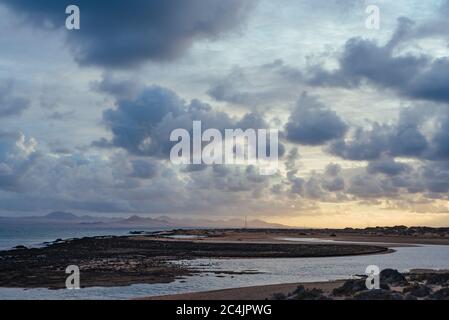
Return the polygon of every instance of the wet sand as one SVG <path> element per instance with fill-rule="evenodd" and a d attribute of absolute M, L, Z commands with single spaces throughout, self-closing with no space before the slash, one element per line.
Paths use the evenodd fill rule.
<path fill-rule="evenodd" d="M 334 289 L 341 286 L 346 280 L 337 280 L 339 281 L 325 282 L 303 283 L 296 283 L 280 284 L 248 287 L 210 291 L 204 292 L 180 294 L 145 298 L 141 300 L 222 300 L 271 300 L 274 294 L 282 293 L 287 296 L 295 290 L 298 286 L 302 285 L 307 289 L 312 289 L 317 288 L 323 290 L 323 292 L 329 294 Z"/>

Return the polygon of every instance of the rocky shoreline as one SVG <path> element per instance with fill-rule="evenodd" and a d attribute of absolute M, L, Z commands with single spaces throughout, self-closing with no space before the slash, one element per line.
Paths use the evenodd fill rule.
<path fill-rule="evenodd" d="M 401 273 L 396 270 L 390 269 L 381 270 L 380 277 L 380 288 L 376 289 L 368 290 L 366 284 L 366 278 L 348 280 L 331 290 L 324 290 L 318 285 L 315 287 L 300 285 L 293 291 L 287 294 L 280 292 L 273 294 L 269 299 L 278 300 L 449 300 L 449 271 L 431 271 L 431 270 L 419 272 Z"/>
<path fill-rule="evenodd" d="M 75 265 L 79 267 L 82 275 L 81 287 L 106 286 L 123 286 L 141 283 L 167 283 L 179 278 L 200 272 L 172 262 L 174 261 L 199 258 L 283 258 L 306 257 L 327 257 L 383 253 L 388 252 L 388 248 L 372 245 L 332 244 L 300 244 L 278 243 L 219 243 L 187 241 L 182 240 L 170 241 L 161 240 L 150 235 L 117 237 L 94 237 L 55 242 L 43 248 L 29 249 L 22 247 L 12 250 L 0 252 L 0 287 L 19 288 L 41 288 L 60 289 L 65 288 L 65 281 L 68 275 L 64 272 L 68 265 Z"/>

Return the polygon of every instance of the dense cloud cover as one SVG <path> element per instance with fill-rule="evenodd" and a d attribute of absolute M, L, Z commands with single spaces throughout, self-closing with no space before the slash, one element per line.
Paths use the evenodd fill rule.
<path fill-rule="evenodd" d="M 286 125 L 286 131 L 287 139 L 293 142 L 306 145 L 320 145 L 335 139 L 342 138 L 345 134 L 348 128 L 335 112 L 328 109 L 313 97 L 303 94 L 299 100 Z"/>
<path fill-rule="evenodd" d="M 445 107 L 427 108 L 422 107 L 407 108 L 402 111 L 396 124 L 384 124 L 374 123 L 370 129 L 358 128 L 347 138 L 333 141 L 326 149 L 331 153 L 337 155 L 345 159 L 358 161 L 363 160 L 377 160 L 383 157 L 398 157 L 411 158 L 423 160 L 449 160 L 449 138 L 448 134 L 449 122 L 449 110 Z M 424 130 L 430 125 L 432 130 Z"/>
<path fill-rule="evenodd" d="M 80 31 L 67 32 L 68 43 L 73 50 L 76 61 L 83 65 L 96 65 L 106 67 L 123 68 L 137 65 L 149 60 L 170 60 L 179 56 L 197 40 L 204 39 L 215 39 L 223 33 L 233 29 L 242 24 L 254 5 L 255 0 L 229 0 L 225 1 L 217 0 L 175 0 L 171 1 L 161 0 L 135 0 L 125 1 L 119 0 L 101 1 L 79 0 L 64 0 L 60 1 L 48 0 L 1 0 L 0 2 L 32 22 L 36 26 L 47 29 L 65 29 L 66 7 L 70 5 L 76 5 L 80 7 L 82 19 Z"/>
<path fill-rule="evenodd" d="M 319 18 L 343 16 L 351 27 L 363 23 L 349 18 L 352 6 L 365 7 L 362 0 L 313 2 L 285 1 L 286 5 L 308 9 L 302 27 L 297 29 L 296 12 L 282 11 L 282 19 L 271 10 L 266 1 L 256 8 L 256 0 L 176 0 L 92 1 L 0 0 L 0 15 L 6 14 L 5 24 L 23 19 L 39 30 L 59 31 L 79 65 L 72 64 L 63 70 L 59 61 L 45 65 L 33 57 L 17 64 L 14 54 L 23 49 L 5 47 L 0 56 L 0 211 L 28 211 L 67 210 L 109 213 L 258 214 L 301 214 L 308 210 L 317 213 L 321 205 L 335 208 L 339 204 L 365 204 L 428 212 L 445 212 L 448 208 L 432 207 L 435 201 L 449 199 L 449 61 L 447 49 L 447 18 L 435 15 L 431 21 L 418 22 L 402 17 L 391 33 L 361 32 L 355 36 L 339 21 L 326 20 L 335 34 L 327 34 L 325 44 L 315 39 L 323 31 L 306 29 L 313 20 L 312 7 L 323 6 Z M 172 165 L 169 160 L 171 131 L 180 128 L 191 131 L 193 121 L 201 121 L 204 129 L 255 129 L 276 128 L 281 130 L 280 163 L 278 172 L 272 176 L 261 176 L 255 166 L 203 165 Z M 81 9 L 81 31 L 64 31 L 67 4 L 78 4 Z M 243 27 L 253 11 L 264 17 L 250 21 L 253 29 L 230 40 L 222 36 Z M 192 47 L 198 40 L 217 40 L 212 45 Z M 190 49 L 193 59 L 178 59 Z M 79 66 L 101 66 L 100 70 L 81 68 Z M 137 68 L 146 62 L 165 62 Z M 38 39 L 44 48 L 47 39 Z M 21 82 L 28 82 L 29 93 Z"/>
<path fill-rule="evenodd" d="M 16 89 L 14 86 L 14 82 L 11 80 L 2 81 L 0 78 L 0 117 L 7 117 L 16 115 L 20 115 L 23 111 L 30 107 L 31 102 L 25 97 L 21 95 L 16 95 Z"/>
<path fill-rule="evenodd" d="M 217 129 L 224 134 L 225 129 L 269 129 L 268 125 L 261 115 L 249 112 L 240 118 L 230 116 L 224 112 L 215 110 L 209 105 L 197 100 L 193 100 L 188 103 L 180 98 L 176 93 L 168 89 L 156 86 L 150 86 L 142 89 L 135 99 L 117 99 L 116 108 L 106 110 L 103 115 L 103 121 L 113 134 L 113 138 L 110 142 L 103 140 L 97 141 L 93 144 L 98 147 L 118 147 L 126 150 L 133 154 L 143 156 L 153 156 L 167 159 L 171 149 L 176 142 L 170 142 L 170 135 L 173 130 L 181 128 L 192 132 L 193 121 L 201 121 L 202 131 L 212 128 Z M 281 145 L 278 152 L 282 155 L 283 150 Z"/>

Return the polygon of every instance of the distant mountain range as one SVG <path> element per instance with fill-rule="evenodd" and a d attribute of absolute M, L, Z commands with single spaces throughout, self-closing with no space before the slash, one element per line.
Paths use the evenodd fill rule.
<path fill-rule="evenodd" d="M 92 226 L 104 228 L 128 228 L 132 229 L 147 228 L 237 228 L 241 228 L 245 226 L 244 219 L 238 219 L 217 220 L 205 219 L 181 218 L 160 217 L 154 218 L 143 217 L 135 215 L 127 218 L 119 217 L 115 218 L 107 217 L 98 217 L 86 215 L 80 216 L 67 212 L 52 212 L 44 216 L 14 217 L 0 217 L 0 223 L 21 224 L 37 224 L 60 225 L 75 225 L 88 227 Z M 269 223 L 262 220 L 248 220 L 246 224 L 247 228 L 290 228 L 281 224 Z"/>

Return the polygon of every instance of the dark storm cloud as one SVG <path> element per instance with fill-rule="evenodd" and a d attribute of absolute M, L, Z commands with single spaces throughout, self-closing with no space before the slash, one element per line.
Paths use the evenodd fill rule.
<path fill-rule="evenodd" d="M 422 193 L 429 198 L 438 199 L 447 199 L 449 190 L 449 166 L 447 162 L 443 161 L 426 161 L 416 166 L 407 166 L 401 169 L 396 165 L 393 169 L 391 163 L 383 176 L 370 173 L 370 167 L 365 173 L 361 173 L 351 178 L 348 184 L 347 192 L 362 198 L 368 198 L 374 196 L 381 196 L 387 198 L 392 198 L 400 196 L 400 195 Z"/>
<path fill-rule="evenodd" d="M 423 181 L 427 190 L 434 193 L 445 193 L 449 192 L 449 164 L 446 162 L 428 162 L 424 164 L 420 170 L 420 175 L 421 181 Z"/>
<path fill-rule="evenodd" d="M 31 103 L 29 99 L 25 97 L 16 94 L 15 91 L 16 91 L 14 83 L 12 80 L 0 80 L 0 117 L 6 117 L 10 116 L 19 115 L 25 110 L 30 107 Z"/>
<path fill-rule="evenodd" d="M 332 154 L 348 160 L 354 160 L 359 161 L 366 160 L 370 161 L 377 160 L 384 158 L 393 158 L 397 157 L 412 158 L 420 160 L 432 160 L 436 161 L 449 160 L 449 111 L 445 106 L 432 108 L 430 107 L 418 106 L 418 107 L 403 109 L 396 124 L 384 124 L 374 123 L 370 129 L 359 128 L 345 138 L 331 142 L 327 149 Z M 424 129 L 426 125 L 433 128 L 425 134 Z"/>
<path fill-rule="evenodd" d="M 430 158 L 436 160 L 449 160 L 449 110 L 443 108 L 442 112 L 438 113 L 437 118 L 435 124 L 436 130 L 435 134 L 431 138 L 431 143 Z"/>
<path fill-rule="evenodd" d="M 396 176 L 411 169 L 412 168 L 408 165 L 403 163 L 397 162 L 393 159 L 380 159 L 382 160 L 378 160 L 370 162 L 367 168 L 367 171 L 372 174 L 380 173 L 384 174 L 388 176 Z"/>
<path fill-rule="evenodd" d="M 340 138 L 344 136 L 348 128 L 346 124 L 340 118 L 335 112 L 327 108 L 315 98 L 311 97 L 306 94 L 303 94 L 297 103 L 286 125 L 286 136 L 289 141 L 305 145 L 319 145 L 324 144 L 332 140 Z"/>
<path fill-rule="evenodd" d="M 441 58 L 436 60 L 431 64 L 430 64 L 426 70 L 421 72 L 419 76 L 413 77 L 406 88 L 404 88 L 404 93 L 408 96 L 414 98 L 434 101 L 439 102 L 449 103 L 449 59 L 445 58 Z"/>
<path fill-rule="evenodd" d="M 202 129 L 213 128 L 221 130 L 234 127 L 234 122 L 227 114 L 213 111 L 211 107 L 196 100 L 186 103 L 172 91 L 161 87 L 153 86 L 144 89 L 135 100 L 118 100 L 116 109 L 105 110 L 103 117 L 104 121 L 113 134 L 113 139 L 110 144 L 127 150 L 132 154 L 163 157 L 168 155 L 172 147 L 175 143 L 170 141 L 170 134 L 174 129 L 181 128 L 191 131 L 193 121 L 201 121 L 206 126 Z M 103 146 L 108 144 L 103 141 Z"/>
<path fill-rule="evenodd" d="M 360 128 L 357 129 L 350 140 L 341 139 L 334 141 L 329 145 L 328 150 L 332 154 L 340 156 L 342 158 L 350 160 L 376 160 L 383 156 L 400 156 L 419 157 L 424 154 L 428 147 L 428 142 L 422 133 L 416 128 L 406 128 L 402 129 L 395 126 L 375 124 L 372 128 L 367 130 Z"/>
<path fill-rule="evenodd" d="M 308 80 L 309 84 L 321 86 L 332 86 L 352 88 L 368 83 L 384 89 L 391 89 L 408 98 L 449 103 L 449 59 L 445 58 L 435 59 L 428 55 L 396 54 L 397 47 L 407 40 L 418 36 L 416 31 L 411 31 L 412 21 L 402 18 L 396 31 L 388 43 L 383 46 L 374 41 L 358 38 L 353 38 L 347 41 L 342 54 L 338 60 L 339 67 L 335 70 L 331 71 L 326 70 L 319 66 L 311 67 L 311 75 Z"/>
<path fill-rule="evenodd" d="M 267 129 L 268 125 L 263 116 L 257 113 L 249 113 L 240 118 L 231 117 L 227 113 L 215 110 L 209 105 L 197 100 L 186 102 L 171 90 L 156 86 L 144 88 L 135 99 L 117 99 L 116 108 L 106 110 L 103 115 L 103 121 L 113 134 L 112 140 L 101 139 L 93 143 L 94 147 L 107 148 L 116 147 L 125 149 L 132 154 L 142 156 L 152 156 L 160 158 L 167 158 L 175 142 L 170 141 L 170 135 L 173 130 L 180 128 L 192 132 L 193 121 L 201 121 L 203 131 L 210 128 L 216 129 L 224 134 L 225 129 Z M 283 145 L 279 143 L 279 155 L 281 158 L 285 150 Z"/>
<path fill-rule="evenodd" d="M 379 46 L 376 42 L 359 38 L 354 38 L 349 40 L 346 44 L 342 55 L 339 59 L 339 68 L 335 71 L 328 71 L 324 70 L 319 67 L 312 69 L 313 77 L 308 81 L 313 85 L 336 86 L 351 88 L 359 86 L 367 81 L 386 88 L 400 88 L 414 77 L 427 65 L 428 61 L 427 57 L 418 57 L 409 55 L 396 57 L 393 56 L 392 48 Z"/>
<path fill-rule="evenodd" d="M 106 72 L 100 81 L 93 81 L 90 86 L 95 91 L 108 94 L 118 99 L 132 99 L 137 96 L 142 89 L 143 89 L 143 85 L 139 81 L 131 79 L 126 79 L 124 80 L 118 79 L 112 74 Z"/>
<path fill-rule="evenodd" d="M 202 39 L 213 39 L 225 32 L 235 28 L 243 22 L 254 5 L 255 0 L 228 0 L 224 1 L 218 0 L 134 0 L 128 1 L 116 0 L 102 1 L 80 0 L 0 0 L 4 4 L 36 26 L 44 28 L 61 29 L 65 27 L 65 10 L 68 5 L 76 5 L 80 7 L 81 15 L 81 29 L 76 31 L 67 31 L 68 43 L 74 52 L 75 58 L 81 65 L 96 65 L 110 67 L 125 67 L 134 66 L 149 60 L 169 60 L 179 56 L 197 40 Z"/>

